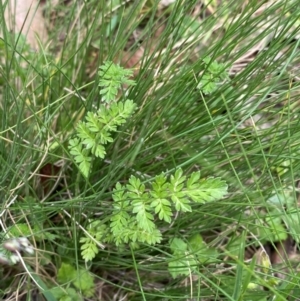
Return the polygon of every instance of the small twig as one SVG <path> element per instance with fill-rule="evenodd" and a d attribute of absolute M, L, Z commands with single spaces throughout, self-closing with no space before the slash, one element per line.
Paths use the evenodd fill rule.
<path fill-rule="evenodd" d="M 37 282 L 31 274 L 29 270 L 28 270 L 26 265 L 20 253 L 16 250 L 15 249 L 15 253 L 19 256 L 18 257 L 24 268 L 28 274 L 29 276 L 36 285 L 42 290 L 44 290 Z"/>
<path fill-rule="evenodd" d="M 1 218 L 10 206 L 13 204 L 17 197 L 17 195 L 14 197 L 13 198 L 10 202 L 9 200 L 9 203 L 7 205 L 0 214 L 0 225 L 4 233 L 6 232 L 6 230 L 3 223 L 2 222 Z"/>

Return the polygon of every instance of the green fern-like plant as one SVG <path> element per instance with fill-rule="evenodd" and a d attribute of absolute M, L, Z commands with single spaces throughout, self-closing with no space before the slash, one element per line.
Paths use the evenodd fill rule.
<path fill-rule="evenodd" d="M 184 175 L 182 169 L 178 169 L 175 174 L 168 177 L 163 173 L 155 177 L 154 182 L 147 183 L 147 187 L 138 177 L 131 176 L 127 184 L 123 185 L 117 183 L 113 191 L 113 211 L 109 222 L 105 228 L 106 235 L 103 235 L 104 228 L 100 229 L 98 237 L 101 237 L 103 243 L 113 242 L 117 246 L 129 243 L 146 243 L 150 245 L 154 245 L 161 242 L 162 238 L 162 234 L 157 225 L 158 219 L 170 224 L 176 212 L 192 212 L 191 203 L 198 203 L 203 204 L 221 199 L 227 192 L 227 184 L 219 178 L 214 178 L 200 179 L 200 172 L 194 172 L 188 177 Z M 88 252 L 87 249 L 95 249 L 97 244 L 93 241 L 85 238 L 80 241 L 84 244 L 81 247 L 83 258 L 87 261 L 92 259 L 91 254 L 95 256 L 95 252 Z"/>
<path fill-rule="evenodd" d="M 217 89 L 219 83 L 223 80 L 229 77 L 225 69 L 225 65 L 212 60 L 210 57 L 204 57 L 203 61 L 205 65 L 205 72 L 202 74 L 201 79 L 197 86 L 197 88 L 203 92 L 205 94 L 209 94 L 213 92 Z"/>
<path fill-rule="evenodd" d="M 192 212 L 191 202 L 202 203 L 210 202 L 222 198 L 227 191 L 227 184 L 218 178 L 200 179 L 200 172 L 194 172 L 188 177 L 183 174 L 183 170 L 179 169 L 169 178 L 163 173 L 156 176 L 154 180 L 146 185 L 137 177 L 131 176 L 127 184 L 123 185 L 117 183 L 113 191 L 113 211 L 108 223 L 103 223 L 98 220 L 94 220 L 90 223 L 87 231 L 89 235 L 81 238 L 81 249 L 83 258 L 87 261 L 92 260 L 98 253 L 97 242 L 106 243 L 113 243 L 117 246 L 124 244 L 146 243 L 152 245 L 160 243 L 162 239 L 162 234 L 157 224 L 158 219 L 170 224 L 175 212 Z M 88 112 L 84 121 L 79 122 L 76 129 L 76 136 L 69 141 L 69 149 L 82 174 L 87 178 L 93 158 L 103 159 L 106 154 L 105 145 L 114 141 L 112 135 L 117 130 L 118 126 L 124 124 L 131 115 L 136 107 L 132 100 L 128 100 L 116 102 L 118 92 L 123 84 L 132 85 L 136 83 L 128 78 L 132 75 L 132 70 L 127 70 L 111 62 L 106 62 L 99 69 L 100 82 L 99 80 L 100 94 L 106 105 L 102 104 L 97 112 Z"/>
<path fill-rule="evenodd" d="M 93 220 L 89 225 L 87 229 L 86 229 L 89 234 L 89 236 L 87 236 L 81 237 L 80 241 L 82 245 L 81 249 L 83 258 L 87 261 L 91 260 L 97 255 L 99 251 L 98 246 L 97 246 L 95 241 L 99 241 L 103 240 L 103 237 L 107 231 L 106 232 L 106 228 L 107 228 L 105 224 L 101 224 L 101 221 L 97 220 Z"/>
<path fill-rule="evenodd" d="M 102 100 L 108 103 L 116 99 L 117 94 L 119 90 L 123 84 L 130 85 L 136 85 L 135 81 L 128 79 L 133 75 L 133 71 L 130 69 L 125 69 L 118 65 L 111 62 L 112 61 L 107 61 L 98 69 L 100 69 L 98 73 L 100 77 L 99 85 L 100 89 L 100 95 L 102 96 Z"/>
<path fill-rule="evenodd" d="M 100 67 L 99 75 L 102 76 L 99 85 L 101 89 L 99 94 L 103 96 L 102 100 L 106 102 L 106 105 L 102 104 L 97 112 L 88 112 L 84 121 L 79 122 L 76 129 L 76 136 L 69 141 L 69 149 L 82 174 L 86 177 L 88 176 L 93 158 L 104 158 L 106 154 L 105 147 L 106 144 L 113 142 L 112 134 L 117 131 L 118 127 L 126 122 L 126 121 L 132 114 L 136 107 L 135 103 L 131 100 L 127 99 L 119 102 L 111 102 L 116 99 L 117 92 L 122 84 L 133 85 L 135 83 L 127 78 L 132 74 L 132 70 L 126 70 L 121 67 L 110 62 L 106 62 L 103 66 Z"/>

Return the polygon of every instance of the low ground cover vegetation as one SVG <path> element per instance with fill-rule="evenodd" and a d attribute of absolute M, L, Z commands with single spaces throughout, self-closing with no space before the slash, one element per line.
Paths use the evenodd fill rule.
<path fill-rule="evenodd" d="M 13 1 L 1 2 L 0 76 L 0 157 L 1 191 L 0 227 L 0 295 L 2 300 L 104 300 L 277 300 L 297 300 L 299 295 L 299 159 L 299 33 L 300 27 L 298 1 L 200 1 L 139 1 L 51 1 L 31 2 L 26 8 Z M 29 13 L 24 15 L 20 25 L 14 22 L 21 7 Z"/>

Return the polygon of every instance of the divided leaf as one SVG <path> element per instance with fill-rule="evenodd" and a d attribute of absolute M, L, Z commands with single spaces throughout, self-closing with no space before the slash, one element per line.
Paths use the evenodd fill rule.
<path fill-rule="evenodd" d="M 217 178 L 200 179 L 200 172 L 194 172 L 188 177 L 184 176 L 182 169 L 178 169 L 175 174 L 170 176 L 170 181 L 168 181 L 164 173 L 156 176 L 153 182 L 149 184 L 149 188 L 138 178 L 132 175 L 126 185 L 122 185 L 118 182 L 112 193 L 113 203 L 113 212 L 109 220 L 109 226 L 107 229 L 98 220 L 91 223 L 88 230 L 90 234 L 94 239 L 109 242 L 113 241 L 118 246 L 125 243 L 145 243 L 154 245 L 161 242 L 162 235 L 155 221 L 157 219 L 171 223 L 174 212 L 185 212 L 192 211 L 191 202 L 203 203 L 217 200 L 223 197 L 227 191 L 227 186 L 225 182 Z M 169 270 L 174 278 L 179 275 L 186 275 L 196 268 L 197 262 L 206 263 L 210 262 L 218 256 L 218 252 L 214 249 L 208 247 L 203 241 L 200 235 L 195 235 L 187 243 L 179 239 L 175 238 L 170 245 L 172 252 L 175 256 L 169 264 Z M 84 237 L 80 239 L 83 244 L 81 248 L 83 258 L 87 261 L 91 260 L 96 256 L 98 249 L 94 240 L 89 237 Z M 78 141 L 74 140 L 72 145 L 77 145 Z"/>
<path fill-rule="evenodd" d="M 171 208 L 171 202 L 166 199 L 165 199 L 157 198 L 159 199 L 154 199 L 151 203 L 151 207 L 154 208 L 155 208 L 155 214 L 158 214 L 158 216 L 160 220 L 164 220 L 168 223 L 172 222 L 171 221 L 171 217 L 173 214 Z"/>
<path fill-rule="evenodd" d="M 171 175 L 170 180 L 170 186 L 169 184 L 171 199 L 175 205 L 175 208 L 177 211 L 188 212 L 192 211 L 190 204 L 190 200 L 185 196 L 187 196 L 183 189 L 185 185 L 186 176 L 181 175 L 183 174 L 183 173 L 182 169 L 179 169 L 175 172 L 175 176 Z"/>
<path fill-rule="evenodd" d="M 178 211 L 187 212 L 191 212 L 192 210 L 191 206 L 188 204 L 190 204 L 190 200 L 189 199 L 185 197 L 185 193 L 181 192 L 177 192 L 177 193 L 171 196 L 171 198 L 173 202 L 175 205 L 175 209 Z"/>
<path fill-rule="evenodd" d="M 76 130 L 77 132 L 77 137 L 69 141 L 70 154 L 74 156 L 75 161 L 79 166 L 81 172 L 86 178 L 88 175 L 91 167 L 92 155 L 104 159 L 106 153 L 104 145 L 113 142 L 112 133 L 117 131 L 117 126 L 125 123 L 136 107 L 132 100 L 126 100 L 125 104 L 121 103 L 113 103 L 111 107 L 107 108 L 102 105 L 95 115 L 88 111 L 85 122 L 79 122 Z"/>
<path fill-rule="evenodd" d="M 178 169 L 175 173 L 175 176 L 171 175 L 170 180 L 170 184 L 171 190 L 175 191 L 173 192 L 181 191 L 184 185 L 183 186 L 183 182 L 186 180 L 186 176 L 182 176 L 183 172 L 182 169 Z"/>
<path fill-rule="evenodd" d="M 155 219 L 163 220 L 168 223 L 170 223 L 175 210 L 178 212 L 185 212 L 192 211 L 191 201 L 202 203 L 208 202 L 222 198 L 227 193 L 227 186 L 225 182 L 217 178 L 200 179 L 200 172 L 193 172 L 188 178 L 183 175 L 182 169 L 178 169 L 175 174 L 170 176 L 169 183 L 164 173 L 156 176 L 154 181 L 150 183 L 149 188 L 137 177 L 131 176 L 128 183 L 124 187 L 118 182 L 113 192 L 114 208 L 115 208 L 113 216 L 110 220 L 110 226 L 115 239 L 116 244 L 132 242 L 146 242 L 149 244 L 156 243 L 161 240 L 161 234 L 156 225 Z M 211 251 L 207 250 L 208 254 Z"/>
<path fill-rule="evenodd" d="M 129 79 L 129 77 L 133 75 L 133 71 L 129 69 L 125 69 L 118 65 L 110 61 L 106 61 L 103 65 L 99 67 L 99 71 L 98 73 L 100 77 L 99 85 L 100 89 L 100 94 L 102 98 L 106 103 L 110 103 L 111 101 L 115 100 L 119 89 L 121 88 L 122 84 L 135 85 L 135 81 Z"/>
<path fill-rule="evenodd" d="M 90 223 L 87 229 L 87 230 L 90 235 L 91 236 L 87 236 L 81 237 L 80 242 L 82 243 L 81 250 L 81 254 L 83 258 L 86 262 L 91 260 L 97 255 L 99 251 L 96 241 L 100 241 L 104 235 L 106 231 L 106 225 L 102 224 L 101 223 L 100 221 L 96 220 Z"/>
<path fill-rule="evenodd" d="M 86 149 L 82 149 L 82 145 L 80 143 L 78 138 L 74 138 L 69 141 L 69 144 L 70 154 L 74 156 L 75 163 L 76 162 L 79 166 L 79 168 L 82 174 L 86 177 L 88 176 L 90 170 L 91 162 L 91 157 L 89 157 L 88 152 Z"/>
<path fill-rule="evenodd" d="M 210 74 L 204 74 L 201 79 L 197 86 L 197 89 L 202 90 L 204 94 L 209 94 L 213 92 L 217 89 L 217 86 L 215 82 Z"/>
<path fill-rule="evenodd" d="M 100 95 L 102 95 L 105 102 L 111 105 L 108 107 L 102 104 L 96 113 L 88 112 L 84 121 L 79 122 L 76 129 L 76 137 L 70 140 L 69 143 L 70 154 L 74 157 L 75 162 L 77 163 L 82 174 L 87 177 L 89 173 L 93 156 L 104 159 L 106 152 L 104 146 L 105 144 L 113 142 L 112 133 L 117 131 L 117 127 L 127 122 L 126 121 L 134 111 L 136 106 L 132 100 L 127 100 L 117 103 L 111 101 L 116 99 L 117 94 L 122 85 L 122 84 L 135 85 L 135 82 L 128 78 L 133 74 L 132 70 L 127 70 L 107 60 L 99 69 L 99 73 L 100 79 L 99 83 L 100 91 Z"/>
<path fill-rule="evenodd" d="M 145 210 L 139 210 L 136 216 L 137 221 L 139 228 L 143 229 L 149 232 L 150 232 L 157 227 L 156 226 L 154 222 L 153 223 L 154 218 L 152 214 L 146 211 L 146 208 L 142 208 Z"/>
<path fill-rule="evenodd" d="M 112 233 L 115 235 L 116 235 L 121 232 L 128 227 L 128 222 L 130 219 L 130 215 L 125 211 L 121 211 L 114 213 L 110 220 L 111 221 L 110 225 Z"/>
<path fill-rule="evenodd" d="M 204 64 L 205 62 L 205 67 L 204 74 L 201 75 L 201 78 L 197 86 L 197 88 L 203 92 L 205 94 L 209 94 L 213 92 L 217 89 L 218 85 L 219 82 L 227 78 L 226 66 L 223 64 L 216 61 L 212 61 L 212 59 L 208 56 L 203 59 Z"/>
<path fill-rule="evenodd" d="M 90 261 L 98 254 L 99 250 L 96 244 L 91 238 L 87 237 L 83 237 L 80 239 L 80 243 L 82 243 L 81 249 L 81 253 L 82 257 L 86 262 L 89 261 Z"/>
<path fill-rule="evenodd" d="M 88 112 L 86 118 L 86 125 L 89 130 L 90 131 L 95 133 L 100 132 L 103 126 L 99 121 L 97 114 L 90 112 Z"/>
<path fill-rule="evenodd" d="M 200 203 L 202 203 L 214 201 L 222 198 L 227 192 L 228 187 L 225 181 L 223 181 L 219 178 L 210 178 L 206 179 L 202 179 L 196 186 L 194 182 L 188 182 L 188 184 L 186 192 L 189 197 L 194 201 Z M 188 185 L 193 185 L 191 186 Z M 193 188 L 191 189 L 188 188 Z"/>

